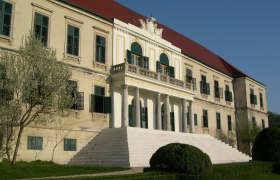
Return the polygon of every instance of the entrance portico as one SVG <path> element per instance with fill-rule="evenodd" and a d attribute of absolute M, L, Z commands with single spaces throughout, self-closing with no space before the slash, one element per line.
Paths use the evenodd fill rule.
<path fill-rule="evenodd" d="M 112 119 L 114 127 L 126 127 L 131 126 L 137 128 L 144 128 L 160 130 L 172 131 L 172 129 L 177 132 L 190 132 L 194 133 L 194 124 L 192 116 L 192 104 L 194 93 L 185 82 L 168 77 L 167 81 L 162 82 L 160 77 L 156 79 L 148 78 L 137 75 L 141 70 L 136 68 L 135 71 L 130 71 L 135 67 L 131 65 L 123 64 L 122 67 L 118 66 L 118 70 L 112 77 L 112 90 L 116 95 L 111 97 L 121 97 L 113 100 L 114 104 Z M 121 114 L 117 112 L 120 105 L 121 107 Z M 191 120 L 188 128 L 187 119 Z M 147 122 L 143 121 L 143 116 L 146 117 Z M 142 126 L 143 122 L 147 123 L 147 126 Z M 133 118 L 133 123 L 129 123 L 131 118 Z M 145 112 L 141 110 L 145 108 Z M 116 122 L 121 120 L 121 123 Z M 175 85 L 170 83 L 174 83 L 176 81 Z M 133 112 L 133 115 L 130 113 Z M 114 72 L 114 65 L 113 70 Z"/>

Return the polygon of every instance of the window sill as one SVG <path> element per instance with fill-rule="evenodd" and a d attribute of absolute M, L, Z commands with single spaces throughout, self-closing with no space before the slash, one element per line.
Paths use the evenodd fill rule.
<path fill-rule="evenodd" d="M 214 97 L 215 102 L 221 103 L 220 102 L 220 98 L 218 98 Z"/>
<path fill-rule="evenodd" d="M 94 112 L 90 112 L 92 113 L 92 120 L 107 120 L 107 114 L 103 113 Z"/>
<path fill-rule="evenodd" d="M 226 101 L 226 105 L 231 106 L 231 102 L 230 101 Z"/>
<path fill-rule="evenodd" d="M 203 134 L 209 134 L 209 132 L 210 132 L 208 127 L 204 127 L 202 128 L 203 130 Z"/>
<path fill-rule="evenodd" d="M 13 40 L 14 39 L 8 36 L 0 35 L 0 42 L 3 43 L 7 44 L 11 46 L 12 46 Z"/>
<path fill-rule="evenodd" d="M 251 108 L 255 109 L 255 105 L 253 104 L 251 104 Z"/>
<path fill-rule="evenodd" d="M 206 94 L 201 94 L 201 97 L 205 99 L 208 99 L 208 95 Z"/>
<path fill-rule="evenodd" d="M 106 64 L 101 63 L 94 61 L 93 62 L 93 68 L 103 69 L 101 70 L 107 71 L 107 69 L 108 69 Z"/>
<path fill-rule="evenodd" d="M 264 111 L 264 107 L 260 107 L 261 110 Z"/>
<path fill-rule="evenodd" d="M 64 53 L 64 60 L 68 61 L 69 62 L 80 64 L 81 58 L 81 57 L 73 55 L 66 53 Z"/>

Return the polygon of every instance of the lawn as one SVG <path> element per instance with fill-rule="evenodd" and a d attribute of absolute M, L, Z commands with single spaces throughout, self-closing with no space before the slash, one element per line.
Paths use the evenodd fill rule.
<path fill-rule="evenodd" d="M 109 172 L 127 170 L 128 168 L 117 167 L 113 167 L 83 166 L 77 166 L 59 165 L 52 162 L 35 161 L 30 163 L 24 162 L 18 162 L 15 167 L 10 166 L 6 161 L 0 163 L 0 179 L 12 179 L 27 178 L 42 177 L 61 176 L 68 175 L 89 174 L 100 173 L 105 172 Z"/>

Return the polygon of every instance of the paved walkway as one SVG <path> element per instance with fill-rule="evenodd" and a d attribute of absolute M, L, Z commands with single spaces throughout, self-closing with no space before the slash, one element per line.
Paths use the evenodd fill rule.
<path fill-rule="evenodd" d="M 141 173 L 143 172 L 143 168 L 130 168 L 132 169 L 121 171 L 110 172 L 104 173 L 88 174 L 75 175 L 63 176 L 48 177 L 27 179 L 25 180 L 35 180 L 52 179 L 67 179 L 76 178 L 89 177 L 93 177 L 108 176 L 119 175 L 123 175 L 134 174 Z"/>

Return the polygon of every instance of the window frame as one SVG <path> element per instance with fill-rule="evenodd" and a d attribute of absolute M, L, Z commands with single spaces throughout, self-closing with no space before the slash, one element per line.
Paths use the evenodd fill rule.
<path fill-rule="evenodd" d="M 204 109 L 202 111 L 203 117 L 202 115 L 203 119 L 203 128 L 209 128 L 209 124 L 208 119 L 209 121 L 208 116 L 208 110 Z M 206 113 L 204 113 L 205 111 Z M 206 114 L 206 116 L 204 115 Z"/>
<path fill-rule="evenodd" d="M 77 151 L 77 139 L 65 138 L 64 139 L 64 149 L 62 150 L 67 151 Z M 70 143 L 70 149 L 69 146 L 67 146 L 67 143 L 68 141 L 72 142 L 76 142 L 74 144 Z M 74 145 L 74 147 L 71 147 L 71 145 Z"/>
<path fill-rule="evenodd" d="M 228 127 L 228 131 L 233 131 L 232 124 L 232 120 L 231 115 L 227 115 Z"/>
<path fill-rule="evenodd" d="M 6 38 L 10 39 L 11 38 L 13 33 L 13 29 L 14 15 L 15 3 L 10 1 L 4 0 L 1 2 L 5 3 L 10 4 L 12 8 L 11 9 L 10 19 L 9 30 L 9 34 L 8 36 L 1 33 L 0 34 L 1 38 Z M 4 15 L 3 17 L 3 27 L 4 25 Z"/>
<path fill-rule="evenodd" d="M 33 14 L 33 19 L 32 23 L 33 21 L 32 26 L 33 27 L 32 30 L 34 31 L 32 31 L 36 36 L 35 30 L 36 26 L 35 28 L 36 18 L 36 14 L 39 14 L 48 18 L 48 24 L 46 44 L 43 43 L 41 38 L 41 36 L 39 40 L 45 45 L 47 46 L 45 47 L 49 47 L 50 38 L 50 34 L 51 20 L 51 16 L 48 14 L 44 13 L 40 11 L 35 10 Z M 41 30 L 42 32 L 42 29 Z"/>
<path fill-rule="evenodd" d="M 27 139 L 27 150 L 43 150 L 43 137 L 39 136 L 28 136 Z M 37 144 L 38 143 L 40 144 Z"/>
<path fill-rule="evenodd" d="M 80 57 L 81 49 L 81 27 L 75 24 L 67 22 L 66 25 L 66 46 L 65 50 L 67 55 L 78 57 Z M 75 29 L 76 27 L 79 31 L 78 42 L 78 52 L 76 55 L 74 52 L 74 37 L 73 40 L 73 50 L 72 48 L 73 53 L 70 52 L 69 54 L 68 49 L 68 38 L 69 34 L 68 36 L 69 28 L 71 25 L 74 29 L 73 30 L 73 34 L 75 34 Z"/>
<path fill-rule="evenodd" d="M 102 34 L 98 33 L 96 33 L 95 36 L 94 43 L 95 41 L 94 46 L 94 58 L 96 63 L 105 64 L 106 64 L 107 52 L 108 41 L 108 37 Z M 97 36 L 98 36 L 105 39 L 105 45 L 104 49 L 105 47 L 104 54 L 104 62 L 97 60 L 97 54 L 98 56 L 97 50 L 97 46 L 101 46 L 102 45 L 98 45 L 97 42 Z"/>
<path fill-rule="evenodd" d="M 221 114 L 218 112 L 216 112 L 216 128 L 217 130 L 221 130 Z M 218 117 L 219 117 L 219 118 L 218 119 Z"/>

